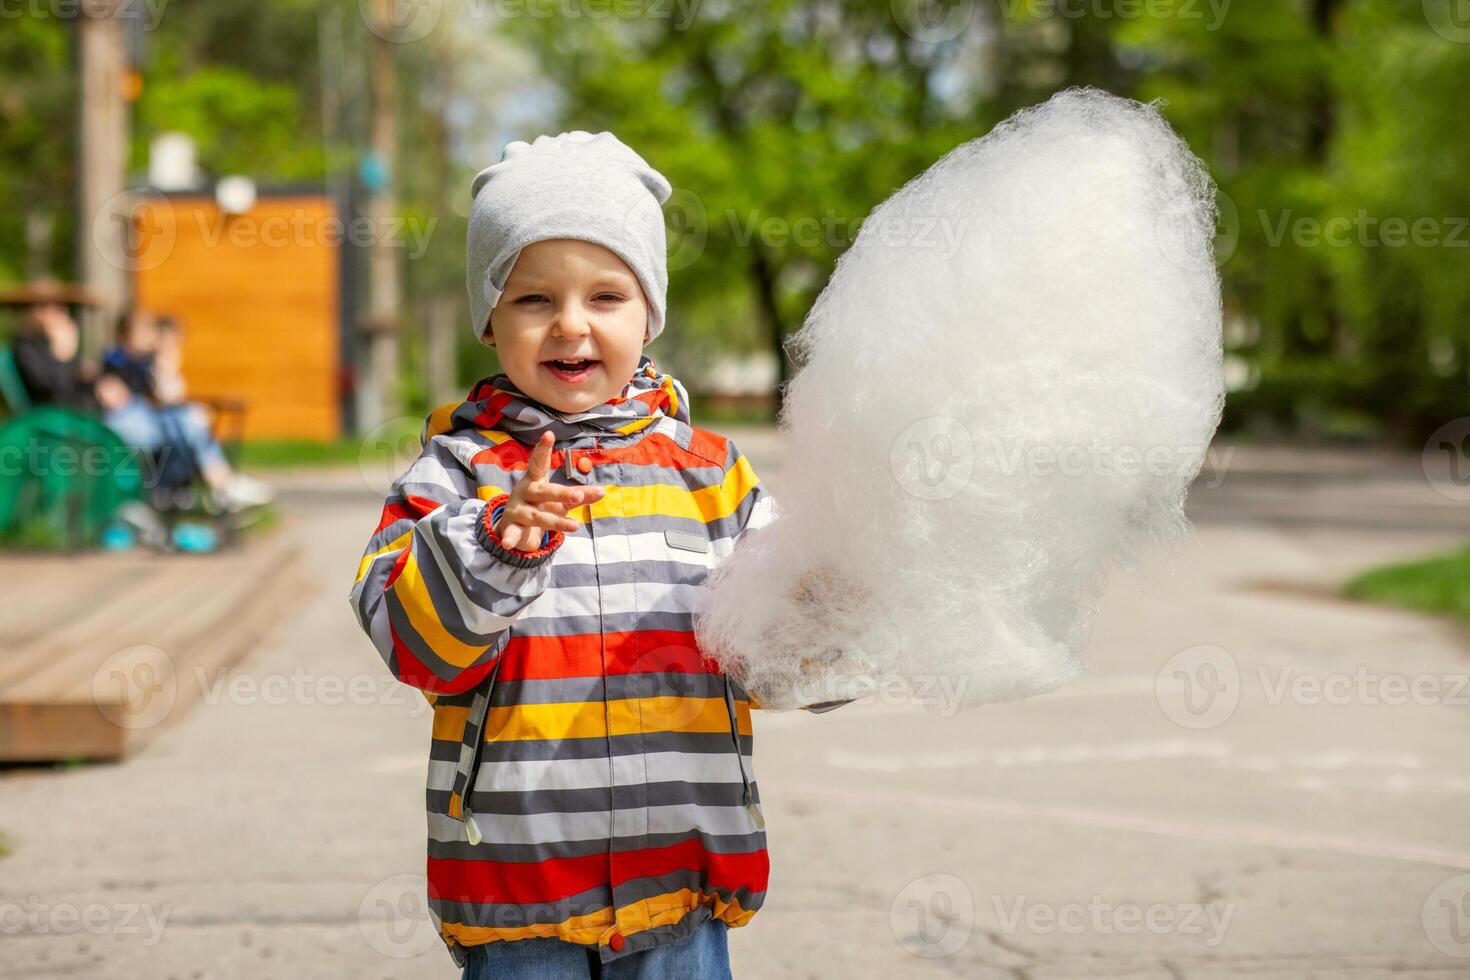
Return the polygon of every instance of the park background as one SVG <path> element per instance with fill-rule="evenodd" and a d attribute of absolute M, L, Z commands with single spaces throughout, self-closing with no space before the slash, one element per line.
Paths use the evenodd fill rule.
<path fill-rule="evenodd" d="M 195 705 L 121 762 L 78 757 L 0 770 L 0 976 L 450 976 L 422 903 L 423 704 L 388 677 L 344 604 L 352 569 L 426 412 L 499 367 L 465 329 L 464 243 L 470 179 L 511 141 L 570 129 L 613 130 L 671 179 L 669 326 L 648 352 L 689 386 L 695 423 L 731 434 L 776 487 L 788 461 L 773 423 L 792 364 L 783 350 L 871 209 L 947 151 L 1073 84 L 1153 101 L 1206 164 L 1221 188 L 1216 248 L 1225 297 L 1226 419 L 1189 504 L 1197 533 L 1173 565 L 1115 585 L 1101 614 L 1088 677 L 1051 696 L 954 715 L 884 701 L 815 718 L 770 715 L 756 720 L 775 867 L 771 899 L 753 927 L 732 937 L 738 976 L 1211 977 L 1463 977 L 1470 961 L 1470 781 L 1465 686 L 1470 633 L 1470 10 L 1459 0 L 600 0 L 0 0 L 0 291 L 49 278 L 82 286 L 83 354 L 96 355 L 129 303 L 182 304 L 191 391 L 250 400 L 243 464 L 278 486 L 280 519 L 229 554 L 149 560 L 0 555 L 0 709 L 16 653 L 53 655 L 38 624 L 53 619 L 76 648 L 146 642 L 178 670 L 171 693 Z M 150 619 L 89 607 L 125 590 L 120 573 L 160 600 Z M 1194 681 L 1225 693 L 1231 710 L 1202 719 L 1186 708 Z M 1160 913 L 1162 929 L 1127 927 L 1139 913 Z M 102 929 L 76 924 L 100 908 Z"/>
<path fill-rule="evenodd" d="M 423 411 L 497 368 L 465 330 L 464 229 L 470 178 L 512 140 L 565 129 L 612 130 L 672 178 L 670 328 L 650 350 L 696 389 L 759 396 L 791 375 L 780 341 L 799 325 L 865 214 L 925 166 L 1017 110 L 1072 84 L 1152 100 L 1204 160 L 1221 187 L 1220 257 L 1228 319 L 1226 431 L 1254 436 L 1420 444 L 1437 426 L 1470 412 L 1470 130 L 1463 124 L 1470 18 L 1452 1 L 1285 0 L 129 0 L 115 5 L 116 24 L 48 14 L 40 0 L 8 4 L 0 34 L 5 93 L 0 101 L 0 280 L 86 277 L 91 256 L 116 229 L 82 206 L 89 192 L 98 202 L 133 192 L 147 208 L 151 166 L 183 135 L 193 165 L 172 179 L 207 194 L 219 179 L 243 175 L 262 189 L 307 189 L 328 195 L 341 221 L 371 222 L 342 251 L 343 433 Z M 92 257 L 94 279 L 125 295 L 129 282 Z M 103 60 L 100 79 L 88 76 L 84 55 Z M 114 159 L 88 192 L 88 170 Z"/>

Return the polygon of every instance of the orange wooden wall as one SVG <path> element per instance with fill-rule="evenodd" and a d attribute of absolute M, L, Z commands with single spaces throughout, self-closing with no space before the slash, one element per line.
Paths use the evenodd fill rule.
<path fill-rule="evenodd" d="M 143 197 L 136 213 L 135 295 L 140 306 L 180 318 L 185 330 L 184 373 L 191 396 L 241 398 L 248 403 L 245 439 L 282 438 L 331 441 L 342 432 L 339 410 L 338 260 L 342 231 L 330 198 L 307 195 L 259 198 L 249 213 L 223 216 L 211 196 Z"/>

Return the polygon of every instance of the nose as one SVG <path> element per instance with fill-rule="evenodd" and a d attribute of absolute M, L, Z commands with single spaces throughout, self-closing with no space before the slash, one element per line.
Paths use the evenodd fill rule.
<path fill-rule="evenodd" d="M 590 333 L 590 327 L 585 309 L 578 302 L 570 302 L 559 306 L 551 324 L 551 334 L 555 337 L 577 339 Z"/>

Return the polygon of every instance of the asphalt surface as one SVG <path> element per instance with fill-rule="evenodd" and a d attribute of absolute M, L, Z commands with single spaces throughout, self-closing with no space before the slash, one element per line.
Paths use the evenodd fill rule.
<path fill-rule="evenodd" d="M 757 763 L 774 867 L 767 904 L 750 926 L 730 934 L 737 977 L 1281 978 L 1468 977 L 1470 966 L 1470 631 L 1442 620 L 1347 603 L 1334 590 L 1352 571 L 1470 541 L 1470 508 L 1413 457 L 1275 450 L 1216 454 L 1190 501 L 1197 533 L 1174 557 L 1115 580 L 1099 620 L 1089 674 L 1052 695 L 960 713 L 873 702 L 821 715 L 757 713 Z M 11 853 L 0 859 L 0 978 L 445 978 L 458 976 L 423 910 L 423 775 L 430 716 L 418 694 L 392 681 L 352 619 L 345 596 L 384 489 L 382 471 L 370 467 L 280 475 L 290 532 L 304 536 L 314 590 L 229 677 L 193 678 L 208 694 L 190 715 L 124 764 L 0 770 L 0 831 Z M 752 430 L 735 436 L 768 480 L 777 481 L 783 454 L 773 434 Z"/>

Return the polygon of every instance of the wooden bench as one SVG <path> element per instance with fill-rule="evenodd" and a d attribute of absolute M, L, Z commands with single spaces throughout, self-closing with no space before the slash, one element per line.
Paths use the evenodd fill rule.
<path fill-rule="evenodd" d="M 0 577 L 7 599 L 0 607 L 0 762 L 73 759 L 116 759 L 134 751 L 200 699 L 221 670 L 242 658 L 311 591 L 298 569 L 300 546 L 287 527 L 276 527 L 235 550 L 211 555 L 158 555 L 140 552 L 90 554 L 83 557 L 0 555 Z"/>

